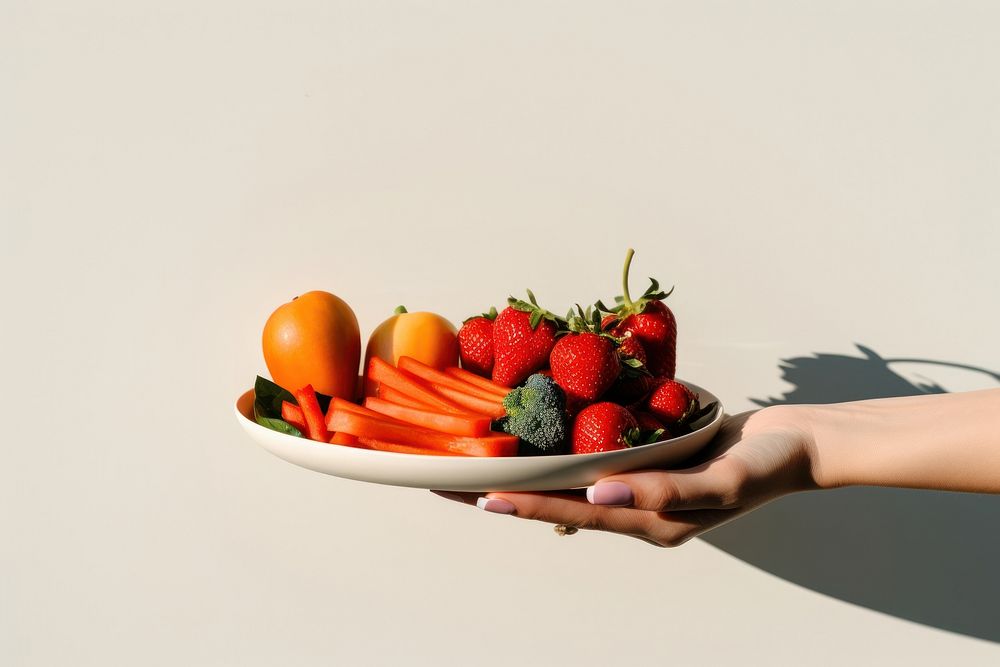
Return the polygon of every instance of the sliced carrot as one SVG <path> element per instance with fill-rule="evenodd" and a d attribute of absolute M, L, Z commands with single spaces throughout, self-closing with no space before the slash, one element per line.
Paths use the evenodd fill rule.
<path fill-rule="evenodd" d="M 346 432 L 361 437 L 448 452 L 478 456 L 515 456 L 517 451 L 518 439 L 514 436 L 492 433 L 485 437 L 470 437 L 439 433 L 415 426 L 401 424 L 347 411 L 335 410 L 332 414 L 329 425 L 333 430 Z"/>
<path fill-rule="evenodd" d="M 438 456 L 460 456 L 460 454 L 407 445 L 387 441 L 368 438 L 360 438 L 359 442 L 367 448 L 375 450 L 399 453 Z"/>
<path fill-rule="evenodd" d="M 338 432 L 334 432 L 329 441 L 330 444 L 334 444 L 355 447 L 359 447 L 359 441 L 357 437 L 350 434 Z"/>
<path fill-rule="evenodd" d="M 506 412 L 500 400 L 485 399 L 467 394 L 449 387 L 432 382 L 428 384 L 433 390 L 456 403 L 466 410 L 496 418 L 504 417 Z"/>
<path fill-rule="evenodd" d="M 456 378 L 484 389 L 498 394 L 502 398 L 512 390 L 510 388 L 499 384 L 465 369 L 458 367 L 447 367 L 443 372 Z"/>
<path fill-rule="evenodd" d="M 409 407 L 392 403 L 388 401 L 376 398 L 366 398 L 365 407 L 384 415 L 431 430 L 451 434 L 478 437 L 484 436 L 490 429 L 491 419 L 485 416 L 468 417 L 452 414 Z"/>
<path fill-rule="evenodd" d="M 297 405 L 283 400 L 281 410 L 281 418 L 286 422 L 292 425 L 304 434 L 307 432 L 304 416 L 301 408 Z"/>
<path fill-rule="evenodd" d="M 306 433 L 310 439 L 327 442 L 330 437 L 324 421 L 324 417 L 312 385 L 307 385 L 295 392 L 296 399 L 303 413 L 306 429 Z"/>
<path fill-rule="evenodd" d="M 471 384 L 423 363 L 416 359 L 405 356 L 401 356 L 398 363 L 398 369 L 418 377 L 427 382 L 451 388 L 469 395 L 491 401 L 502 400 L 503 396 L 499 396 L 497 392 Z"/>
<path fill-rule="evenodd" d="M 332 397 L 326 418 L 327 429 L 332 433 L 337 430 L 329 426 L 331 420 L 334 413 L 338 411 L 342 411 L 394 422 L 402 424 L 406 423 L 352 402 L 336 397 Z"/>
<path fill-rule="evenodd" d="M 368 377 L 381 385 L 387 385 L 414 398 L 446 412 L 459 413 L 465 411 L 460 405 L 429 389 L 426 385 L 405 372 L 394 367 L 377 356 L 373 356 L 369 362 Z"/>
<path fill-rule="evenodd" d="M 391 387 L 384 384 L 378 387 L 377 393 L 377 397 L 390 402 L 410 407 L 422 409 L 433 409 L 433 407 Z"/>

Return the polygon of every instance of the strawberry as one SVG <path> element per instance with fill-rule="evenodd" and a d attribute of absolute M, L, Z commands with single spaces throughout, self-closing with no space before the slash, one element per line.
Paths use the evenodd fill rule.
<path fill-rule="evenodd" d="M 698 396 L 683 384 L 675 380 L 666 380 L 659 385 L 647 399 L 646 404 L 648 411 L 658 418 L 668 427 L 686 422 L 700 407 Z"/>
<path fill-rule="evenodd" d="M 639 365 L 644 366 L 647 364 L 648 358 L 644 348 L 637 336 L 630 334 L 622 338 L 618 350 L 618 355 L 623 361 L 634 360 Z"/>
<path fill-rule="evenodd" d="M 619 361 L 614 342 L 606 336 L 590 332 L 568 333 L 557 340 L 549 357 L 553 380 L 565 391 L 568 405 L 577 406 L 594 402 L 612 386 L 621 371 L 621 365 Z"/>
<path fill-rule="evenodd" d="M 647 397 L 657 385 L 656 380 L 647 374 L 640 374 L 632 376 L 627 376 L 623 373 L 605 396 L 607 400 L 627 406 L 642 405 Z"/>
<path fill-rule="evenodd" d="M 574 421 L 572 431 L 572 453 L 579 454 L 619 450 L 629 447 L 639 441 L 639 428 L 635 418 L 627 409 L 614 403 L 601 402 L 592 404 L 581 411 Z"/>
<path fill-rule="evenodd" d="M 494 363 L 493 332 L 494 321 L 497 317 L 496 307 L 492 307 L 488 313 L 466 319 L 458 333 L 458 340 L 461 363 L 462 367 L 480 375 L 487 377 L 491 375 Z"/>
<path fill-rule="evenodd" d="M 677 327 L 675 317 L 668 307 L 660 301 L 655 300 L 646 303 L 644 310 L 635 314 L 627 315 L 613 330 L 614 335 L 626 337 L 630 334 L 642 344 L 647 356 L 646 366 L 653 375 L 660 377 L 673 378 L 676 370 L 676 345 Z"/>
<path fill-rule="evenodd" d="M 549 355 L 555 343 L 556 334 L 565 322 L 538 306 L 533 293 L 528 289 L 529 303 L 512 297 L 508 299 L 509 306 L 500 312 L 493 324 L 494 365 L 492 371 L 493 381 L 505 386 L 516 386 L 530 375 L 548 364 Z"/>
<path fill-rule="evenodd" d="M 602 319 L 602 327 L 618 338 L 635 337 L 642 346 L 647 356 L 646 366 L 653 375 L 659 377 L 673 378 L 676 370 L 676 344 L 677 330 L 676 319 L 668 307 L 661 301 L 670 294 L 660 290 L 658 281 L 651 278 L 651 285 L 640 298 L 632 301 L 628 287 L 628 276 L 634 250 L 628 249 L 623 274 L 623 295 L 616 298 L 617 305 L 610 310 L 598 301 L 597 308 L 610 314 Z M 617 323 L 611 319 L 612 314 L 617 319 Z"/>
<path fill-rule="evenodd" d="M 644 432 L 652 431 L 665 430 L 665 426 L 656 416 L 649 412 L 643 411 L 638 411 L 634 413 L 639 429 Z"/>

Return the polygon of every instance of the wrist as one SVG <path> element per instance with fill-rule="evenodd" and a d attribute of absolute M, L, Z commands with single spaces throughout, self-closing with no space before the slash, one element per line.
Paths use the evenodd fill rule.
<path fill-rule="evenodd" d="M 749 418 L 745 431 L 751 433 L 758 432 L 779 433 L 785 436 L 782 440 L 795 450 L 789 453 L 788 458 L 795 470 L 791 476 L 789 491 L 831 488 L 831 483 L 821 466 L 821 458 L 818 453 L 815 432 L 815 405 L 775 405 L 759 410 Z"/>

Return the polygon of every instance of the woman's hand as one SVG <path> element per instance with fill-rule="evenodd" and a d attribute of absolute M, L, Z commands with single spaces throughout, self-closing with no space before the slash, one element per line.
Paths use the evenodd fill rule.
<path fill-rule="evenodd" d="M 475 504 L 484 510 L 578 528 L 609 531 L 638 538 L 659 546 L 677 546 L 697 535 L 728 521 L 782 495 L 818 487 L 814 474 L 813 437 L 803 409 L 793 406 L 776 406 L 727 418 L 701 464 L 681 470 L 644 470 L 607 477 L 586 490 L 586 496 L 572 492 L 492 493 L 478 499 L 476 494 L 438 493 L 444 497 Z"/>

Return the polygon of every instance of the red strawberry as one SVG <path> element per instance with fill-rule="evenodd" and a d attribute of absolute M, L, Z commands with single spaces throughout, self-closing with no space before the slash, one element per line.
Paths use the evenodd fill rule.
<path fill-rule="evenodd" d="M 538 306 L 533 294 L 528 290 L 529 303 L 511 297 L 508 301 L 510 305 L 499 314 L 493 324 L 494 365 L 492 372 L 493 381 L 505 386 L 515 386 L 536 371 L 548 365 L 548 358 L 555 342 L 555 337 L 561 320 Z"/>
<path fill-rule="evenodd" d="M 652 374 L 659 377 L 673 378 L 676 370 L 676 343 L 677 329 L 675 317 L 668 307 L 660 301 L 653 300 L 646 303 L 643 310 L 635 314 L 627 315 L 613 330 L 614 335 L 624 337 L 632 336 L 642 344 L 647 356 L 646 365 Z"/>
<path fill-rule="evenodd" d="M 665 426 L 656 416 L 649 412 L 642 411 L 638 411 L 634 413 L 639 429 L 644 432 L 655 432 L 659 430 L 666 430 Z"/>
<path fill-rule="evenodd" d="M 656 388 L 647 400 L 647 409 L 664 423 L 667 427 L 684 422 L 700 408 L 698 395 L 676 380 L 666 380 Z"/>
<path fill-rule="evenodd" d="M 639 429 L 636 420 L 628 410 L 618 404 L 607 402 L 591 404 L 578 414 L 573 424 L 572 433 L 572 453 L 579 454 L 618 450 L 631 446 L 637 442 L 639 437 Z"/>
<path fill-rule="evenodd" d="M 611 387 L 621 371 L 621 367 L 614 344 L 608 337 L 588 332 L 569 334 L 560 338 L 555 344 L 549 357 L 553 380 L 565 391 L 568 405 L 577 406 L 595 401 Z"/>
<path fill-rule="evenodd" d="M 480 375 L 487 377 L 491 375 L 494 363 L 493 332 L 493 323 L 497 316 L 496 308 L 491 308 L 489 312 L 479 316 L 472 317 L 464 321 L 462 326 L 458 333 L 458 340 L 461 363 L 462 367 Z"/>
<path fill-rule="evenodd" d="M 602 328 L 609 328 L 612 334 L 621 338 L 632 336 L 642 345 L 647 357 L 646 366 L 654 376 L 673 378 L 676 370 L 676 344 L 677 330 L 676 319 L 668 307 L 661 301 L 670 295 L 660 290 L 658 281 L 651 278 L 650 286 L 639 299 L 633 301 L 630 296 L 628 285 L 629 270 L 634 251 L 630 248 L 627 253 L 623 276 L 623 295 L 617 298 L 618 304 L 613 309 L 609 309 L 598 303 L 599 309 L 612 313 L 618 320 L 617 324 L 607 316 L 602 320 Z"/>
<path fill-rule="evenodd" d="M 607 393 L 605 399 L 627 406 L 631 406 L 635 404 L 642 404 L 650 393 L 657 385 L 656 381 L 651 376 L 643 374 L 629 377 L 623 374 Z"/>
<path fill-rule="evenodd" d="M 618 348 L 619 357 L 623 360 L 633 359 L 643 366 L 647 365 L 647 355 L 643 346 L 639 341 L 638 337 L 630 334 L 622 338 L 621 342 Z"/>

